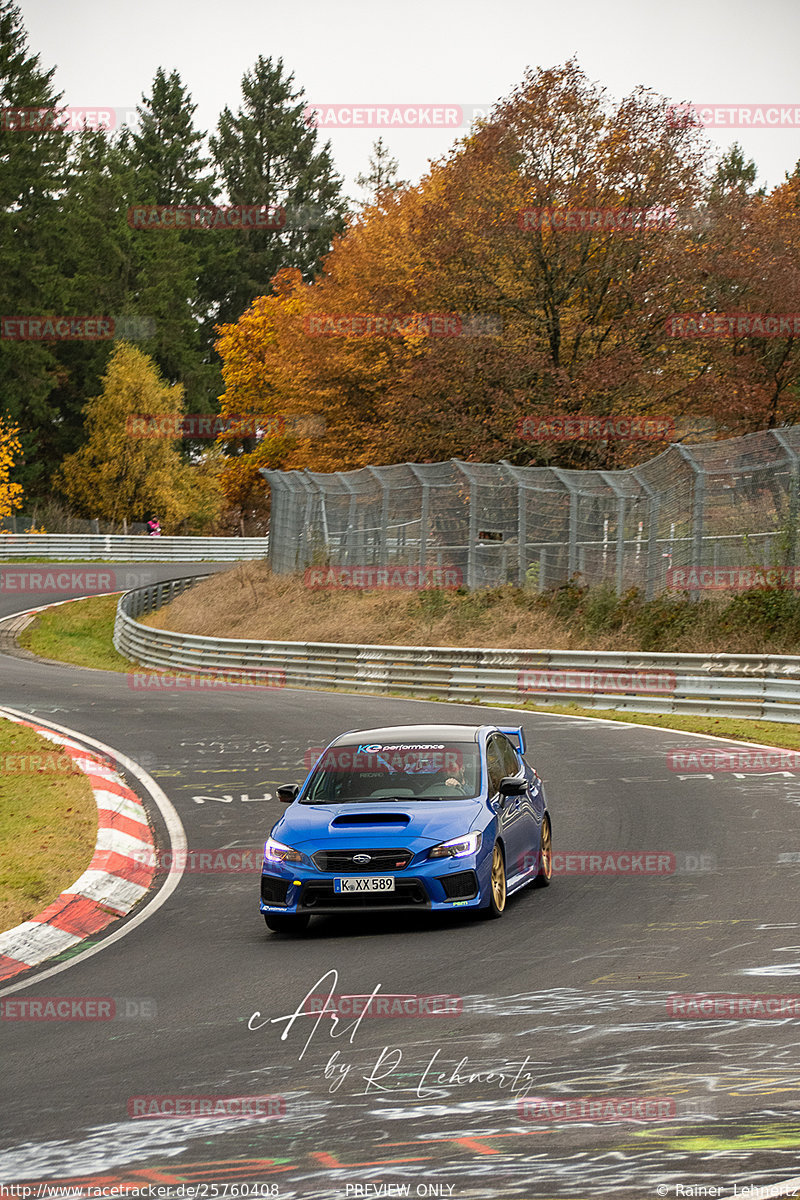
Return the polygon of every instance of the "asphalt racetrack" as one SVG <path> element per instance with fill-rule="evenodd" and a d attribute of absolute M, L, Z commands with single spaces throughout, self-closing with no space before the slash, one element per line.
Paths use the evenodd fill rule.
<path fill-rule="evenodd" d="M 258 911 L 259 848 L 282 807 L 273 797 L 277 784 L 302 781 L 306 754 L 345 729 L 433 721 L 514 723 L 510 710 L 286 689 L 188 691 L 133 689 L 127 676 L 1 656 L 0 704 L 100 741 L 141 764 L 175 806 L 192 852 L 225 851 L 225 858 L 199 856 L 164 904 L 120 938 L 136 911 L 96 940 L 100 952 L 35 969 L 0 986 L 0 998 L 113 997 L 117 1016 L 107 1021 L 2 1020 L 0 1183 L 6 1188 L 48 1184 L 106 1188 L 95 1195 L 322 1198 L 410 1195 L 457 1198 L 736 1195 L 800 1176 L 800 1017 L 783 1008 L 703 1007 L 687 995 L 795 996 L 800 978 L 800 771 L 679 773 L 668 766 L 671 748 L 715 745 L 682 733 L 547 715 L 521 715 L 532 760 L 545 781 L 552 818 L 557 872 L 551 887 L 515 896 L 501 921 L 482 921 L 452 912 L 443 917 L 317 918 L 299 940 L 269 934 Z M 309 994 L 370 995 L 378 987 L 382 996 L 452 997 L 444 1016 L 416 999 L 400 1015 L 339 1019 L 293 1016 Z M 147 1116 L 147 1097 L 256 1097 L 270 1097 L 256 1115 Z M 136 565 L 121 569 L 164 579 L 212 568 Z M 0 594 L 0 616 L 46 602 L 48 597 Z M 129 779 L 148 807 L 165 851 L 165 825 L 145 788 Z M 670 862 L 661 874 L 640 873 L 645 852 Z M 603 873 L 586 873 L 589 854 L 602 854 Z"/>

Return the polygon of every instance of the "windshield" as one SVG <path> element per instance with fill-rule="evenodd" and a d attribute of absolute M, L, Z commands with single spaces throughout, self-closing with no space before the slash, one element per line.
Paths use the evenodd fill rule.
<path fill-rule="evenodd" d="M 314 769 L 302 803 L 334 803 L 397 800 L 407 801 L 460 799 L 477 796 L 480 789 L 480 763 L 477 745 L 473 742 L 363 744 L 334 747 L 326 751 Z"/>

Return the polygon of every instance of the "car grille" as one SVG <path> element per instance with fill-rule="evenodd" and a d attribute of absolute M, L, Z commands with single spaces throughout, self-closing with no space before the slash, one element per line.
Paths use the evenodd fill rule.
<path fill-rule="evenodd" d="M 266 875 L 261 875 L 261 898 L 264 903 L 269 905 L 278 904 L 286 904 L 286 898 L 289 885 L 289 882 L 283 879 Z"/>
<path fill-rule="evenodd" d="M 448 899 L 472 899 L 477 895 L 478 889 L 477 878 L 474 871 L 469 870 L 436 878 L 443 888 Z"/>
<path fill-rule="evenodd" d="M 351 849 L 319 851 L 312 855 L 312 861 L 319 870 L 326 871 L 369 873 L 393 872 L 406 867 L 414 856 L 409 849 L 364 848 L 366 849 Z M 360 854 L 369 855 L 371 860 L 367 863 L 353 863 L 354 856 Z"/>
<path fill-rule="evenodd" d="M 303 884 L 298 908 L 305 910 L 339 910 L 408 909 L 430 907 L 428 896 L 422 884 L 416 880 L 396 880 L 395 892 L 335 894 L 332 881 L 323 881 Z"/>

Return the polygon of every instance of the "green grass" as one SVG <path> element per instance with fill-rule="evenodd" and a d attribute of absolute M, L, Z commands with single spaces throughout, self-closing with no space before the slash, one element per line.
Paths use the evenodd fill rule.
<path fill-rule="evenodd" d="M 91 598 L 54 607 L 40 614 L 18 639 L 21 645 L 40 657 L 54 659 L 74 665 L 121 672 L 128 672 L 132 664 L 116 652 L 112 640 L 115 614 L 118 600 L 117 596 Z"/>
<path fill-rule="evenodd" d="M 42 911 L 87 868 L 93 855 L 97 831 L 97 810 L 88 779 L 59 748 L 26 727 L 0 719 L 0 931 L 11 928 Z"/>
<path fill-rule="evenodd" d="M 81 666 L 124 672 L 136 667 L 116 652 L 112 640 L 117 597 L 97 597 L 56 607 L 38 616 L 20 638 L 20 643 L 37 655 Z M 731 740 L 753 741 L 790 749 L 800 749 L 800 727 L 781 723 L 709 716 L 691 716 L 584 708 L 575 704 L 542 706 L 527 702 L 518 706 L 502 705 L 507 708 L 518 707 L 526 711 L 585 717 L 661 727 L 681 731 L 709 734 Z"/>

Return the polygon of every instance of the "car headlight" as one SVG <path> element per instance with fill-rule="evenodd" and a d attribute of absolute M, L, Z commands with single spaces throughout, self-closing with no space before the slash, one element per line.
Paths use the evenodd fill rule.
<path fill-rule="evenodd" d="M 428 858 L 465 857 L 476 853 L 481 844 L 481 833 L 476 831 L 460 837 L 454 838 L 431 848 L 428 853 Z"/>
<path fill-rule="evenodd" d="M 270 837 L 265 842 L 264 852 L 266 861 L 274 863 L 291 862 L 297 862 L 301 863 L 305 861 L 304 856 L 298 851 Z"/>

